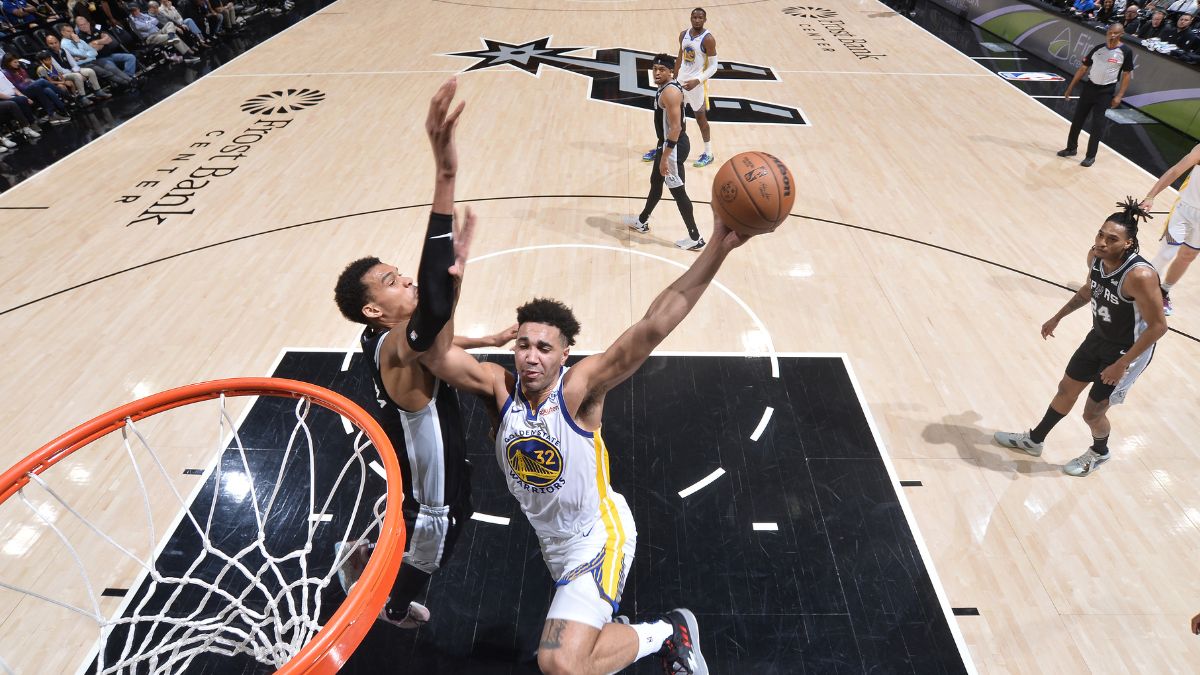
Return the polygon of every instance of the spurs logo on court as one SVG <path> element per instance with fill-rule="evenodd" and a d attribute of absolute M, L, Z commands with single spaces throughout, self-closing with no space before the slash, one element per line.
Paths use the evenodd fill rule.
<path fill-rule="evenodd" d="M 277 90 L 270 93 L 256 96 L 249 99 L 242 104 L 241 109 L 252 115 L 286 114 L 299 111 L 316 105 L 325 99 L 325 94 L 318 90 L 305 88 L 297 89 L 290 88 L 285 90 Z"/>
<path fill-rule="evenodd" d="M 477 59 L 465 72 L 507 65 L 538 77 L 543 66 L 561 69 L 591 78 L 590 99 L 649 110 L 653 110 L 656 88 L 648 76 L 653 53 L 620 48 L 597 49 L 594 58 L 567 55 L 585 47 L 549 47 L 550 36 L 516 45 L 481 37 L 485 49 L 445 54 L 449 56 Z M 737 123 L 803 125 L 808 124 L 797 108 L 745 98 L 710 96 L 709 121 L 716 123 Z M 764 81 L 778 81 L 771 68 L 751 64 L 722 61 L 712 79 Z"/>
<path fill-rule="evenodd" d="M 825 8 L 808 6 L 784 8 L 783 12 L 787 14 L 801 18 L 827 19 L 835 17 L 839 14 L 836 11 Z"/>

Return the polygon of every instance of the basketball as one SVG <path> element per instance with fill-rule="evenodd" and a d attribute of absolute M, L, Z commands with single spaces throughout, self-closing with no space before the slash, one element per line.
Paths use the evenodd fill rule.
<path fill-rule="evenodd" d="M 717 173 L 712 188 L 712 202 L 723 220 L 730 229 L 746 235 L 756 235 L 775 230 L 787 217 L 793 205 L 795 196 L 793 179 L 790 171 L 779 159 L 767 153 L 752 151 L 738 154 L 724 163 Z"/>

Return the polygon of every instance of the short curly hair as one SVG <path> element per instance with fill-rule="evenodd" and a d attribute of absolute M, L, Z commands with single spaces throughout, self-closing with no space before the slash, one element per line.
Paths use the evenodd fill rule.
<path fill-rule="evenodd" d="M 361 310 L 369 302 L 368 289 L 362 279 L 370 269 L 381 262 L 378 257 L 364 257 L 352 262 L 340 273 L 335 286 L 335 301 L 338 308 L 345 318 L 352 322 L 368 325 L 368 320 Z"/>
<path fill-rule="evenodd" d="M 545 324 L 558 328 L 569 346 L 575 345 L 575 339 L 581 328 L 570 307 L 559 301 L 547 298 L 536 298 L 517 309 L 517 324 L 521 325 L 530 322 Z"/>

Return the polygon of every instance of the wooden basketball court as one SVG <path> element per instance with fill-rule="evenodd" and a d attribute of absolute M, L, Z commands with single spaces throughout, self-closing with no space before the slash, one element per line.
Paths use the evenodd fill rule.
<path fill-rule="evenodd" d="M 845 353 L 894 467 L 908 503 L 950 607 L 978 609 L 954 617 L 978 672 L 1189 672 L 1200 662 L 1200 639 L 1190 634 L 1187 620 L 1200 609 L 1200 455 L 1195 402 L 1200 396 L 1200 284 L 1189 278 L 1173 291 L 1178 314 L 1128 401 L 1111 412 L 1113 461 L 1084 480 L 1063 475 L 1060 467 L 1091 444 L 1087 428 L 1075 413 L 1054 430 L 1039 461 L 994 446 L 990 434 L 1035 425 L 1091 318 L 1082 310 L 1063 322 L 1055 339 L 1042 341 L 1037 331 L 1086 276 L 1085 258 L 1095 232 L 1119 198 L 1142 195 L 1156 179 L 1106 148 L 1089 170 L 1055 156 L 1068 130 L 1065 120 L 874 0 L 827 0 L 819 7 L 740 1 L 705 3 L 720 58 L 759 75 L 713 80 L 712 95 L 746 102 L 741 111 L 793 109 L 799 116 L 712 124 L 716 165 L 686 171 L 691 199 L 706 203 L 718 164 L 741 150 L 765 150 L 783 159 L 797 176 L 795 215 L 776 232 L 735 251 L 717 277 L 730 293 L 711 292 L 662 348 L 673 353 Z M 638 53 L 671 52 L 694 4 L 670 0 L 506 0 L 432 1 L 340 0 L 0 196 L 0 336 L 8 358 L 0 378 L 5 467 L 82 421 L 134 398 L 199 380 L 267 374 L 284 348 L 355 349 L 359 330 L 340 317 L 331 299 L 334 280 L 347 261 L 372 253 L 414 272 L 434 180 L 422 123 L 429 98 L 444 79 L 456 73 L 466 109 L 459 128 L 458 201 L 477 210 L 481 221 L 457 318 L 460 334 L 489 334 L 513 321 L 512 308 L 537 293 L 562 298 L 574 307 L 584 327 L 578 348 L 605 348 L 694 255 L 672 246 L 685 230 L 671 201 L 658 205 L 649 235 L 629 231 L 620 217 L 640 210 L 650 168 L 639 157 L 654 141 L 650 112 L 633 104 L 647 83 L 626 66 Z M 93 642 L 65 645 L 62 618 L 30 599 L 0 590 L 0 656 L 18 672 L 68 672 L 78 667 Z M 0 570 L 40 586 L 75 585 L 72 562 L 41 540 L 34 519 L 6 509 L 0 522 Z M 110 452 L 73 459 L 75 493 L 90 516 L 119 529 L 135 497 L 106 476 Z M 208 465 L 215 451 L 211 441 L 182 423 L 162 454 L 171 468 Z M 101 586 L 129 587 L 135 566 L 88 559 Z M 1144 253 L 1155 252 L 1161 215 L 1141 235 Z M 596 72 L 622 73 L 619 87 L 598 86 Z M 712 226 L 707 206 L 696 204 L 701 231 Z M 700 151 L 699 131 L 689 122 L 694 158 Z M 174 504 L 165 496 L 154 506 L 168 516 Z"/>

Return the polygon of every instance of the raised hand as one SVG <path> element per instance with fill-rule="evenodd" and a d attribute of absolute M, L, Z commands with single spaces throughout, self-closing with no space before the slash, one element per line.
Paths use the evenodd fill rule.
<path fill-rule="evenodd" d="M 454 221 L 452 235 L 455 259 L 453 265 L 448 269 L 448 273 L 460 283 L 465 273 L 465 268 L 469 255 L 469 248 L 474 235 L 474 231 L 476 224 L 476 216 L 468 205 L 463 210 L 461 217 L 455 216 Z"/>
<path fill-rule="evenodd" d="M 430 141 L 438 171 L 444 174 L 455 174 L 457 169 L 457 155 L 454 143 L 454 132 L 459 118 L 465 107 L 465 102 L 460 102 L 451 112 L 451 108 L 457 85 L 456 78 L 452 77 L 441 85 L 431 100 L 426 122 L 426 131 Z"/>

